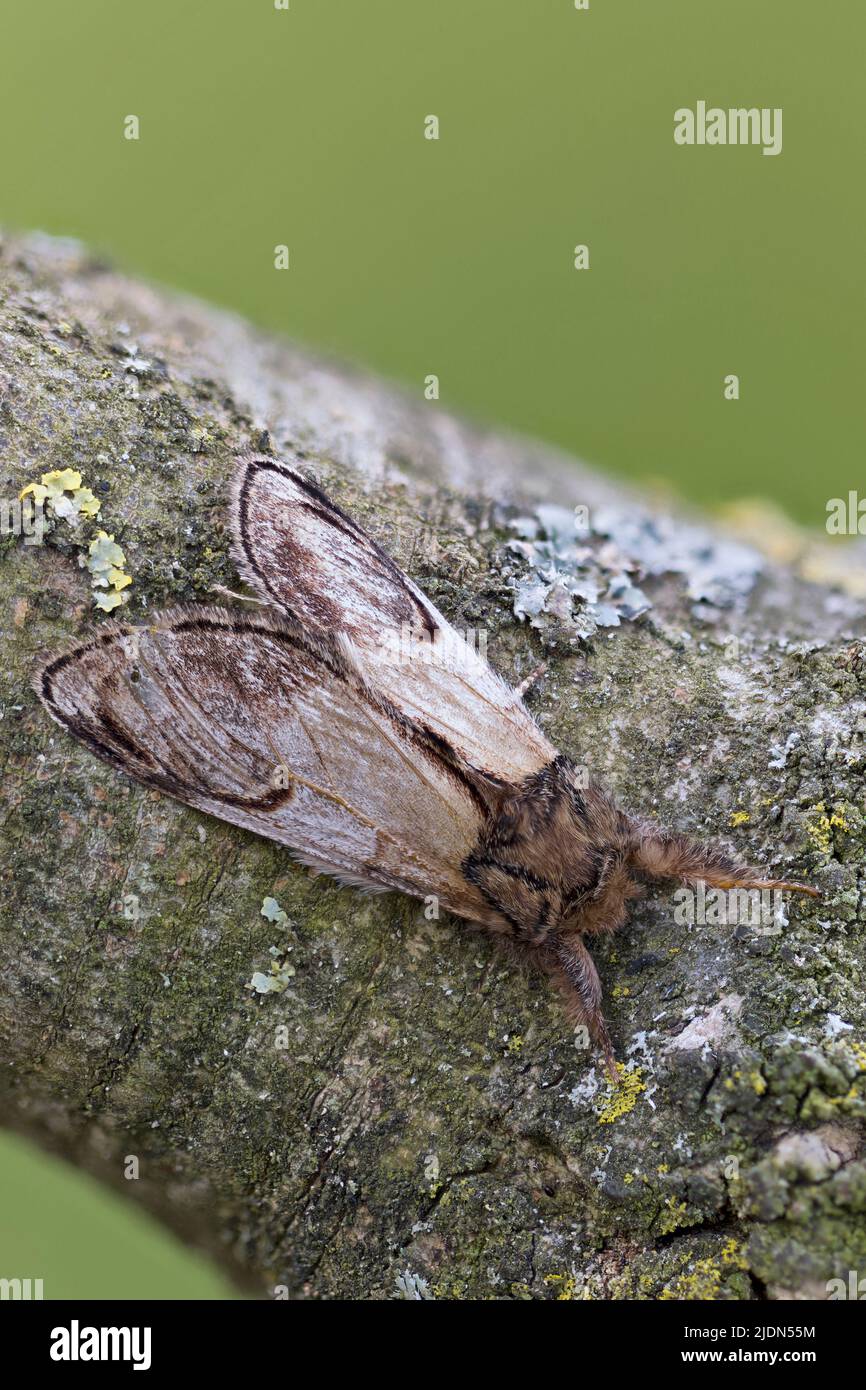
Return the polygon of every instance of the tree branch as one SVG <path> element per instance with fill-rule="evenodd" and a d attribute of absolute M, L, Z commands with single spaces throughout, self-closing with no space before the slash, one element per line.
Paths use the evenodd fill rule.
<path fill-rule="evenodd" d="M 546 659 L 549 668 L 527 698 L 553 742 L 610 784 L 629 810 L 728 845 L 776 876 L 805 877 L 825 890 L 822 902 L 787 901 L 781 930 L 676 922 L 673 894 L 653 890 L 622 932 L 595 948 L 614 1045 L 631 1070 L 614 1093 L 595 1054 L 577 1046 L 545 981 L 523 975 L 486 940 L 397 896 L 371 900 L 295 869 L 284 851 L 126 782 L 51 725 L 28 686 L 39 657 L 98 627 L 88 574 L 77 561 L 97 523 L 56 521 L 41 546 L 2 540 L 2 952 L 0 1116 L 135 1197 L 253 1290 L 315 1297 L 608 1297 L 825 1296 L 827 1280 L 863 1266 L 865 1078 L 862 916 L 864 653 L 862 600 L 812 584 L 669 506 L 653 517 L 642 500 L 548 448 L 474 429 L 371 378 L 323 363 L 224 314 L 119 276 L 67 242 L 6 240 L 0 313 L 0 436 L 4 498 L 51 469 L 77 468 L 102 503 L 98 523 L 122 546 L 133 581 L 126 613 L 140 621 L 169 602 L 213 602 L 216 587 L 238 587 L 227 554 L 226 493 L 234 455 L 247 449 L 306 450 L 311 468 L 460 626 L 484 631 L 492 663 L 515 684 Z M 256 994 L 246 986 L 275 945 L 295 969 L 283 993 Z M 568 510 L 588 507 L 587 537 L 569 535 Z M 288 913 L 288 927 L 260 915 L 267 894 Z M 138 1156 L 140 1179 L 123 1180 L 126 1156 Z"/>

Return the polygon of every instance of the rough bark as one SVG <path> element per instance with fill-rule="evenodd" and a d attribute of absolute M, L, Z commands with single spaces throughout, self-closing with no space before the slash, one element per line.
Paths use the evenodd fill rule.
<path fill-rule="evenodd" d="M 99 523 L 122 543 L 134 581 L 126 615 L 140 620 L 165 603 L 214 601 L 214 585 L 237 586 L 227 555 L 224 497 L 234 454 L 249 448 L 304 449 L 311 466 L 459 625 L 485 629 L 492 664 L 516 681 L 546 656 L 550 669 L 529 702 L 554 741 L 609 782 L 628 808 L 727 843 L 755 862 L 820 884 L 823 901 L 792 900 L 778 935 L 731 925 L 677 926 L 671 891 L 651 891 L 620 935 L 595 947 L 613 1037 L 630 1075 L 613 1093 L 592 1053 L 576 1047 L 545 981 L 521 975 L 488 941 L 397 896 L 370 900 L 293 867 L 285 851 L 125 782 L 51 724 L 28 687 L 38 659 L 102 622 L 79 564 L 81 534 L 59 521 L 40 547 L 2 539 L 2 951 L 0 1116 L 15 1127 L 132 1195 L 257 1292 L 316 1297 L 596 1298 L 825 1297 L 827 1280 L 866 1268 L 866 1088 L 862 923 L 864 667 L 863 603 L 727 543 L 669 504 L 662 511 L 673 574 L 659 560 L 643 501 L 548 448 L 474 429 L 377 381 L 321 362 L 222 313 L 120 277 L 69 242 L 7 239 L 0 262 L 0 440 L 4 497 L 51 468 L 77 467 L 103 500 Z M 568 580 L 605 579 L 626 555 L 644 564 L 632 574 L 653 606 L 639 618 L 593 632 L 591 597 L 571 594 Z M 581 566 L 560 557 L 560 583 L 543 574 L 544 534 L 556 545 L 564 514 L 536 509 L 588 504 L 593 528 Z M 246 986 L 276 945 L 296 970 L 283 993 L 257 995 Z M 264 896 L 276 896 L 290 923 L 280 928 L 260 915 Z M 123 1181 L 125 1156 L 139 1156 L 140 1180 Z"/>

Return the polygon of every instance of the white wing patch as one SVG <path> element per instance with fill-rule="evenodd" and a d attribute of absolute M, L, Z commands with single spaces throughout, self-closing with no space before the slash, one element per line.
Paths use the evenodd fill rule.
<path fill-rule="evenodd" d="M 338 509 L 323 492 L 290 467 L 266 457 L 242 458 L 232 495 L 236 562 L 245 580 L 264 598 L 309 628 L 337 635 L 365 680 L 378 689 L 413 722 L 434 732 L 466 763 L 498 781 L 515 784 L 545 766 L 557 755 L 515 692 L 493 672 L 486 660 L 466 641 L 357 523 Z"/>

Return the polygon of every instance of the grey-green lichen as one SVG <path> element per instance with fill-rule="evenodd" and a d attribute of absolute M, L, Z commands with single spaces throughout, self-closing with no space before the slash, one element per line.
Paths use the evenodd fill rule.
<path fill-rule="evenodd" d="M 0 1114 L 119 1187 L 122 1155 L 140 1155 L 139 1198 L 260 1293 L 285 1285 L 293 1296 L 561 1299 L 799 1297 L 864 1264 L 863 858 L 866 667 L 862 609 L 853 598 L 805 584 L 762 560 L 733 594 L 699 595 L 707 581 L 682 544 L 676 574 L 634 552 L 637 499 L 622 526 L 589 536 L 585 569 L 607 544 L 635 561 L 626 571 L 650 604 L 615 627 L 574 632 L 577 600 L 532 626 L 514 615 L 515 592 L 533 569 L 511 526 L 551 500 L 564 509 L 615 501 L 610 484 L 534 446 L 471 431 L 370 381 L 308 359 L 205 307 L 174 301 L 95 265 L 73 245 L 7 242 L 0 309 L 0 477 L 10 495 L 51 470 L 80 470 L 134 578 L 123 616 L 142 622 L 162 605 L 213 601 L 218 589 L 239 587 L 228 556 L 225 491 L 237 451 L 294 449 L 460 627 L 484 631 L 491 662 L 512 681 L 550 662 L 529 704 L 554 743 L 612 786 L 629 810 L 727 843 L 768 870 L 819 884 L 821 902 L 786 899 L 779 931 L 676 923 L 670 892 L 652 891 L 620 934 L 594 945 L 625 1085 L 613 1090 L 593 1052 L 577 1046 L 545 981 L 522 975 L 483 938 L 396 895 L 370 899 L 294 868 L 284 850 L 124 781 L 51 724 L 29 689 L 40 656 L 99 628 L 75 539 L 57 525 L 41 547 L 0 540 L 0 742 L 6 803 L 0 857 Z M 291 966 L 278 992 L 245 988 L 275 948 Z M 290 924 L 261 912 L 269 898 Z"/>

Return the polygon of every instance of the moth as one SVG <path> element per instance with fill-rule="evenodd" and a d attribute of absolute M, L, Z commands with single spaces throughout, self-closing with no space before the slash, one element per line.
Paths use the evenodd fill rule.
<path fill-rule="evenodd" d="M 583 1025 L 616 1078 L 614 1051 L 601 1008 L 601 985 L 586 942 L 622 926 L 628 904 L 649 880 L 674 879 L 721 888 L 782 889 L 818 896 L 805 884 L 771 879 L 713 847 L 630 816 L 549 742 L 521 700 L 368 534 L 295 466 L 260 455 L 238 459 L 230 502 L 236 568 L 259 602 L 254 611 L 192 605 L 166 611 L 144 626 L 107 623 L 95 636 L 47 662 L 34 685 L 51 716 L 112 767 L 195 808 L 286 845 L 301 863 L 355 886 L 437 899 L 446 910 L 490 932 L 536 963 L 562 991 L 571 1023 Z"/>

